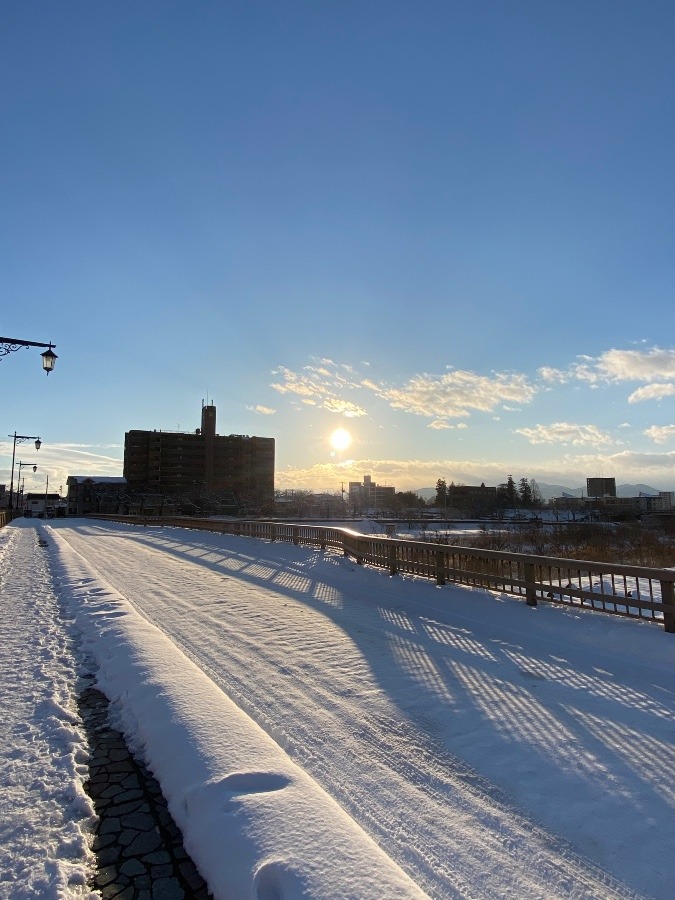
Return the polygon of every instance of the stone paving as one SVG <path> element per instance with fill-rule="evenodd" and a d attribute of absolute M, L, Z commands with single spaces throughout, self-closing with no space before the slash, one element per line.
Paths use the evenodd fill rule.
<path fill-rule="evenodd" d="M 144 766 L 137 761 L 128 750 L 122 734 L 110 726 L 108 719 L 108 699 L 99 691 L 88 685 L 78 697 L 79 710 L 90 745 L 89 777 L 84 786 L 94 805 L 98 818 L 93 845 L 97 857 L 98 869 L 92 887 L 98 890 L 104 900 L 181 900 L 187 898 L 206 900 L 211 897 L 202 878 L 184 849 L 181 834 L 170 815 L 158 783 Z"/>

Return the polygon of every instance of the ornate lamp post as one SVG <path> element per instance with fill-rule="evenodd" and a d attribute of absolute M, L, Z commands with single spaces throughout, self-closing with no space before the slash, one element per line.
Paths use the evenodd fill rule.
<path fill-rule="evenodd" d="M 13 446 L 12 463 L 10 489 L 9 507 L 10 511 L 14 509 L 13 498 L 13 480 L 15 465 L 15 456 L 16 444 L 28 440 L 34 440 L 36 450 L 39 450 L 42 442 L 38 436 L 30 436 L 20 435 L 15 432 L 13 435 L 8 435 L 8 437 L 13 437 Z"/>
<path fill-rule="evenodd" d="M 53 370 L 57 357 L 52 348 L 57 345 L 36 342 L 0 336 L 0 359 L 5 356 L 22 348 L 35 347 L 44 347 L 48 349 L 41 354 L 43 370 L 48 374 Z"/>

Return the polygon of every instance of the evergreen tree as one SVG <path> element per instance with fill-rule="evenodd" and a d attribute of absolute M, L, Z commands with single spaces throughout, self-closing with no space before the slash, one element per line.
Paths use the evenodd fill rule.
<path fill-rule="evenodd" d="M 436 484 L 436 492 L 435 505 L 443 508 L 446 504 L 447 498 L 447 485 L 445 479 L 439 478 Z"/>
<path fill-rule="evenodd" d="M 497 488 L 497 497 L 498 505 L 503 508 L 515 508 L 518 506 L 519 498 L 514 479 L 510 474 L 506 483 L 499 484 Z"/>

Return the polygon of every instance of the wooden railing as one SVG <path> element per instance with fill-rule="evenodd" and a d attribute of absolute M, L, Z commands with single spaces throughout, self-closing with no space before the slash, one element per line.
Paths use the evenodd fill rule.
<path fill-rule="evenodd" d="M 675 633 L 675 570 L 556 558 L 390 538 L 382 535 L 365 535 L 348 528 L 256 520 L 239 521 L 180 517 L 153 517 L 96 515 L 90 517 L 139 525 L 162 525 L 202 530 L 339 550 L 361 564 L 365 563 L 388 570 L 390 574 L 405 573 L 433 579 L 441 586 L 448 582 L 482 588 L 523 597 L 528 605 L 536 606 L 539 601 L 569 605 L 607 613 L 652 621 L 663 625 L 666 632 Z"/>
<path fill-rule="evenodd" d="M 8 524 L 11 520 L 11 511 L 2 509 L 4 510 L 0 510 L 0 528 L 1 528 Z"/>

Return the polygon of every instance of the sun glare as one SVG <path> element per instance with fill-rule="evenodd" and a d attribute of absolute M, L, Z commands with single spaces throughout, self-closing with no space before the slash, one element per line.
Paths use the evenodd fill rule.
<path fill-rule="evenodd" d="M 335 451 L 341 451 L 345 450 L 350 446 L 352 439 L 350 434 L 345 428 L 337 428 L 330 436 L 330 444 Z"/>

